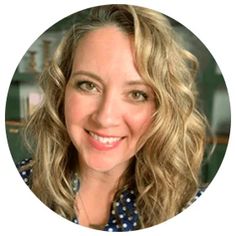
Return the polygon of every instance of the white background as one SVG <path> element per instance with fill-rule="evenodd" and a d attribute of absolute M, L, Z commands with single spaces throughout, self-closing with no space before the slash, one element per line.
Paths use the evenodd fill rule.
<path fill-rule="evenodd" d="M 0 3 L 0 41 L 0 79 L 1 83 L 0 90 L 0 133 L 1 152 L 0 163 L 0 235 L 84 235 L 93 232 L 63 219 L 43 205 L 27 188 L 19 176 L 15 168 L 9 151 L 5 133 L 5 105 L 8 88 L 15 69 L 24 54 L 33 42 L 49 27 L 66 16 L 80 10 L 91 6 L 108 3 L 127 3 L 145 6 L 158 10 L 170 16 L 183 24 L 199 37 L 201 41 L 205 44 L 216 60 L 225 78 L 231 101 L 232 117 L 231 135 L 225 159 L 218 173 L 210 186 L 201 198 L 187 210 L 170 220 L 153 228 L 128 233 L 138 235 L 179 235 L 183 236 L 208 235 L 236 235 L 235 223 L 236 201 L 235 185 L 236 177 L 236 158 L 233 149 L 233 141 L 235 144 L 235 86 L 234 81 L 236 77 L 235 67 L 236 61 L 235 57 L 236 51 L 235 22 L 236 22 L 234 1 L 188 0 L 173 1 L 169 0 L 155 1 L 108 1 L 50 0 L 46 1 L 8 0 Z M 105 232 L 95 232 L 100 235 Z"/>

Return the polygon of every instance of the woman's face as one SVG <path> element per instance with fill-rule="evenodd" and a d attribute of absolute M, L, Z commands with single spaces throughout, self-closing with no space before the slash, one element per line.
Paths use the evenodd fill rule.
<path fill-rule="evenodd" d="M 155 110 L 154 95 L 151 89 L 140 76 L 135 65 L 133 43 L 132 38 L 123 33 L 116 26 L 106 26 L 89 33 L 80 41 L 76 49 L 73 63 L 71 76 L 66 87 L 65 96 L 65 106 L 64 104 L 66 126 L 70 137 L 79 154 L 80 162 L 88 168 L 101 172 L 114 171 L 122 172 L 127 167 L 129 160 L 133 157 L 136 152 L 136 146 L 138 141 L 144 134 L 151 123 L 153 114 Z"/>

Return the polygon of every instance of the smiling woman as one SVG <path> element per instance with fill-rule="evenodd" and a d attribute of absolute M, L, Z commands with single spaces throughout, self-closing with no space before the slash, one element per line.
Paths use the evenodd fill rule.
<path fill-rule="evenodd" d="M 68 133 L 81 158 L 90 168 L 104 172 L 108 171 L 115 172 L 118 179 L 127 167 L 130 159 L 134 156 L 137 151 L 137 142 L 151 124 L 152 117 L 155 111 L 155 104 L 154 99 L 147 99 L 149 94 L 153 98 L 152 91 L 140 76 L 135 66 L 134 52 L 131 46 L 133 42 L 132 38 L 123 33 L 117 26 L 106 26 L 88 33 L 79 43 L 74 55 L 74 59 L 72 67 L 72 75 L 67 84 L 65 91 L 64 112 L 65 110 L 65 121 Z M 117 46 L 113 47 L 114 42 Z"/>
<path fill-rule="evenodd" d="M 59 214 L 83 226 L 110 231 L 128 231 L 153 226 L 175 216 L 191 203 L 200 193 L 199 173 L 205 146 L 205 132 L 206 122 L 204 116 L 199 113 L 196 106 L 196 90 L 194 80 L 196 74 L 197 62 L 194 56 L 182 48 L 175 40 L 172 29 L 168 21 L 162 14 L 145 8 L 123 5 L 109 5 L 92 8 L 86 22 L 75 24 L 64 37 L 49 65 L 40 77 L 40 84 L 44 93 L 44 99 L 42 103 L 29 119 L 25 132 L 33 152 L 32 159 L 25 161 L 19 165 L 21 174 L 34 192 L 45 204 Z"/>

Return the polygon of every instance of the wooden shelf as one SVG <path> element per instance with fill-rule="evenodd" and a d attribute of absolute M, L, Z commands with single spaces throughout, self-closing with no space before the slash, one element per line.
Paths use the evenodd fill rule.
<path fill-rule="evenodd" d="M 227 135 L 217 135 L 214 137 L 209 137 L 207 140 L 208 143 L 224 144 L 228 144 L 229 136 Z"/>
<path fill-rule="evenodd" d="M 25 125 L 25 121 L 21 120 L 23 121 L 9 120 L 8 120 L 4 123 L 7 125 L 16 126 L 24 126 Z"/>

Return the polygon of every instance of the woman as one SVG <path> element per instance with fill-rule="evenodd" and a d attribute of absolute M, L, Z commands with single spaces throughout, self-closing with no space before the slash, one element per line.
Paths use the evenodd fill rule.
<path fill-rule="evenodd" d="M 30 119 L 26 128 L 26 133 L 32 149 L 33 158 L 21 167 L 21 174 L 34 192 L 45 204 L 59 214 L 84 226 L 110 231 L 128 231 L 152 226 L 162 222 L 176 215 L 194 199 L 200 187 L 199 175 L 205 144 L 205 120 L 196 107 L 196 90 L 194 82 L 197 66 L 196 58 L 176 43 L 169 21 L 163 15 L 145 8 L 123 5 L 108 5 L 92 8 L 88 21 L 74 25 L 61 42 L 48 69 L 41 76 L 40 83 L 45 95 L 43 102 Z"/>

